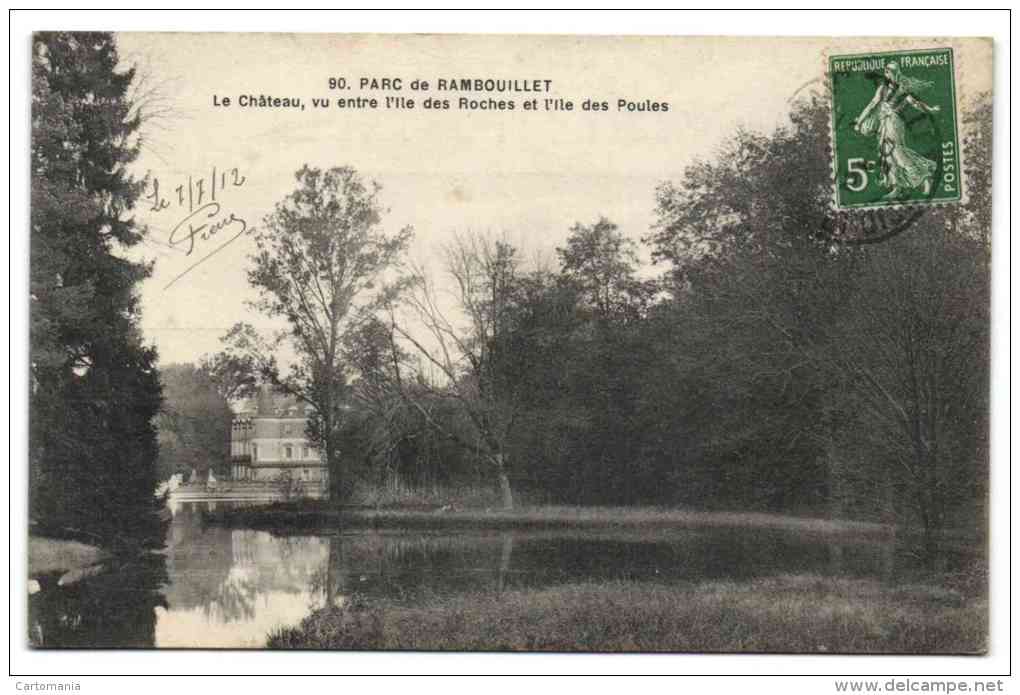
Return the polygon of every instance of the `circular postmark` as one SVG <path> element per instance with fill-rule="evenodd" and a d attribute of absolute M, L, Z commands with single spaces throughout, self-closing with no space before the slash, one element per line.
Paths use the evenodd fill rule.
<path fill-rule="evenodd" d="M 835 203 L 836 196 L 834 189 L 831 193 L 833 203 L 829 206 L 821 225 L 822 236 L 834 242 L 850 245 L 862 245 L 878 243 L 889 239 L 907 230 L 925 215 L 927 209 L 918 206 L 894 205 L 860 209 L 839 209 Z M 788 103 L 792 104 L 802 99 L 815 100 L 824 103 L 831 103 L 831 86 L 827 75 L 814 78 L 798 87 L 788 99 Z M 834 174 L 832 184 L 833 188 L 839 184 Z"/>

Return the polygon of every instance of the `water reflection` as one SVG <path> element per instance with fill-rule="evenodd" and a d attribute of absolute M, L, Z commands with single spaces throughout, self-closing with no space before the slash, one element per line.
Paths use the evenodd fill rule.
<path fill-rule="evenodd" d="M 73 648 L 138 648 L 155 646 L 157 610 L 166 605 L 161 589 L 167 580 L 164 558 L 156 553 L 108 564 L 98 572 L 80 581 L 62 586 L 58 584 L 60 573 L 36 577 L 40 589 L 29 596 L 29 639 L 32 646 Z"/>
<path fill-rule="evenodd" d="M 40 577 L 41 590 L 30 597 L 30 639 L 36 646 L 201 647 L 261 647 L 272 629 L 296 624 L 313 610 L 328 604 L 340 605 L 354 595 L 418 602 L 431 596 L 549 586 L 566 582 L 622 579 L 678 582 L 752 578 L 781 574 L 867 576 L 891 581 L 910 564 L 890 543 L 832 542 L 767 531 L 725 530 L 614 535 L 505 532 L 444 534 L 413 532 L 351 531 L 277 537 L 265 532 L 206 527 L 201 523 L 202 502 L 177 505 L 164 554 L 104 570 L 69 587 L 56 587 L 54 578 Z"/>
<path fill-rule="evenodd" d="M 275 537 L 265 532 L 203 526 L 201 519 L 202 503 L 185 503 L 176 508 L 166 551 L 170 582 L 166 589 L 167 606 L 159 611 L 156 635 L 156 647 L 258 647 L 264 645 L 266 635 L 275 628 L 296 623 L 313 609 L 323 605 L 322 590 L 316 587 L 314 577 L 328 564 L 329 538 L 316 536 Z"/>

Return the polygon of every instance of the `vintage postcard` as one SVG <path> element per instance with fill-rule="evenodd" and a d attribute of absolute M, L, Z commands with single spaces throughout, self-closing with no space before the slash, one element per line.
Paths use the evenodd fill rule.
<path fill-rule="evenodd" d="M 28 643 L 32 648 L 124 648 L 981 655 L 989 649 L 988 553 L 992 79 L 994 46 L 989 39 L 37 32 L 31 40 L 31 222 Z"/>

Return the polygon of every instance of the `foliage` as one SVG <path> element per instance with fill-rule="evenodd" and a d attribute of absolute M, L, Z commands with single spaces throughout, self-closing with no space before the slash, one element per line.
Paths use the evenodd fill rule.
<path fill-rule="evenodd" d="M 291 473 L 291 471 L 282 471 L 274 478 L 273 483 L 281 497 L 285 501 L 291 501 L 305 497 L 306 492 L 301 480 Z"/>
<path fill-rule="evenodd" d="M 410 301 L 417 324 L 392 317 L 394 335 L 418 360 L 394 359 L 422 419 L 461 445 L 447 460 L 451 470 L 468 470 L 458 462 L 477 457 L 500 465 L 517 486 L 550 501 L 586 504 L 684 504 L 707 508 L 756 509 L 857 516 L 921 525 L 932 539 L 940 527 L 978 522 L 987 474 L 988 284 L 987 199 L 964 208 L 929 211 L 902 235 L 882 244 L 854 247 L 834 238 L 828 174 L 828 122 L 821 102 L 796 103 L 787 124 L 768 134 L 740 131 L 713 158 L 691 164 L 680 181 L 657 188 L 657 223 L 645 241 L 665 271 L 659 285 L 638 278 L 636 245 L 608 218 L 574 226 L 559 253 L 559 273 L 522 271 L 516 248 L 482 235 L 461 236 L 447 252 L 447 270 L 460 307 L 449 313 L 433 281 L 418 271 Z M 986 183 L 989 115 L 978 103 L 969 117 L 969 180 Z M 450 409 L 445 423 L 434 416 L 440 402 Z"/>
<path fill-rule="evenodd" d="M 636 277 L 638 262 L 635 242 L 624 236 L 613 222 L 601 216 L 598 221 L 590 226 L 577 223 L 572 227 L 565 246 L 557 249 L 563 277 L 575 285 L 581 298 L 597 317 L 605 320 L 614 319 L 639 318 L 654 291 L 653 285 L 639 281 Z"/>
<path fill-rule="evenodd" d="M 145 185 L 127 174 L 127 167 L 138 155 L 141 119 L 128 96 L 135 72 L 119 70 L 116 46 L 110 34 L 70 33 L 36 33 L 33 38 L 31 199 L 30 342 L 31 348 L 30 505 L 33 521 L 52 529 L 70 529 L 103 543 L 134 537 L 158 543 L 156 484 L 157 439 L 153 422 L 161 401 L 155 351 L 143 344 L 138 330 L 139 310 L 135 288 L 151 271 L 150 265 L 126 260 L 121 252 L 140 243 L 146 231 L 129 216 Z"/>
<path fill-rule="evenodd" d="M 210 469 L 218 476 L 224 476 L 229 470 L 228 466 L 230 431 L 233 415 L 227 400 L 218 386 L 204 369 L 188 364 L 170 364 L 161 369 L 164 398 L 164 404 L 157 421 L 160 445 L 159 460 L 160 479 L 166 479 L 175 473 L 189 474 L 194 470 L 204 479 Z"/>
<path fill-rule="evenodd" d="M 288 327 L 271 341 L 265 341 L 247 325 L 237 325 L 227 337 L 236 354 L 252 361 L 268 381 L 314 408 L 306 431 L 310 440 L 325 456 L 329 473 L 331 499 L 341 499 L 350 494 L 353 482 L 345 479 L 340 458 L 341 430 L 350 408 L 350 383 L 356 372 L 348 348 L 359 344 L 348 339 L 374 316 L 391 291 L 386 285 L 386 275 L 398 261 L 411 237 L 410 227 L 388 235 L 380 226 L 384 210 L 378 198 L 379 185 L 365 182 L 351 167 L 337 167 L 325 170 L 303 166 L 296 174 L 297 188 L 276 205 L 255 236 L 257 251 L 252 257 L 247 279 L 260 295 L 252 307 L 270 318 L 282 319 Z M 278 369 L 274 350 L 286 341 L 297 357 L 287 374 Z"/>
<path fill-rule="evenodd" d="M 203 357 L 198 367 L 215 386 L 219 394 L 229 403 L 252 397 L 258 392 L 258 363 L 252 355 L 236 352 L 230 339 L 225 339 L 226 347 L 223 351 Z"/>
<path fill-rule="evenodd" d="M 756 486 L 771 506 L 827 497 L 833 513 L 877 513 L 909 523 L 920 522 L 931 538 L 944 524 L 949 505 L 973 508 L 979 500 L 976 483 L 984 478 L 989 313 L 987 232 L 981 229 L 981 215 L 964 210 L 928 211 L 911 229 L 883 244 L 860 247 L 842 245 L 826 237 L 824 230 L 833 228 L 821 165 L 827 136 L 824 109 L 818 102 L 796 106 L 789 125 L 769 137 L 741 132 L 717 163 L 700 163 L 688 170 L 683 185 L 659 188 L 659 224 L 650 239 L 656 257 L 668 262 L 673 295 L 672 320 L 682 322 L 684 351 L 691 356 L 686 370 L 705 397 L 702 408 L 708 419 L 693 444 L 701 453 L 711 496 L 735 482 L 746 498 Z M 975 146 L 970 166 L 986 167 L 989 153 Z M 710 480 L 717 470 L 728 477 Z"/>

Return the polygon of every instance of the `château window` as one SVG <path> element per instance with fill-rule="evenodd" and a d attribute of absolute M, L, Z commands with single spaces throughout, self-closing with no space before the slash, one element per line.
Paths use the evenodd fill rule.
<path fill-rule="evenodd" d="M 252 460 L 257 462 L 258 458 L 258 445 L 256 444 L 252 444 L 251 454 L 252 456 Z"/>
<path fill-rule="evenodd" d="M 293 447 L 290 445 L 286 445 L 284 449 L 284 454 L 286 459 L 293 459 Z"/>

